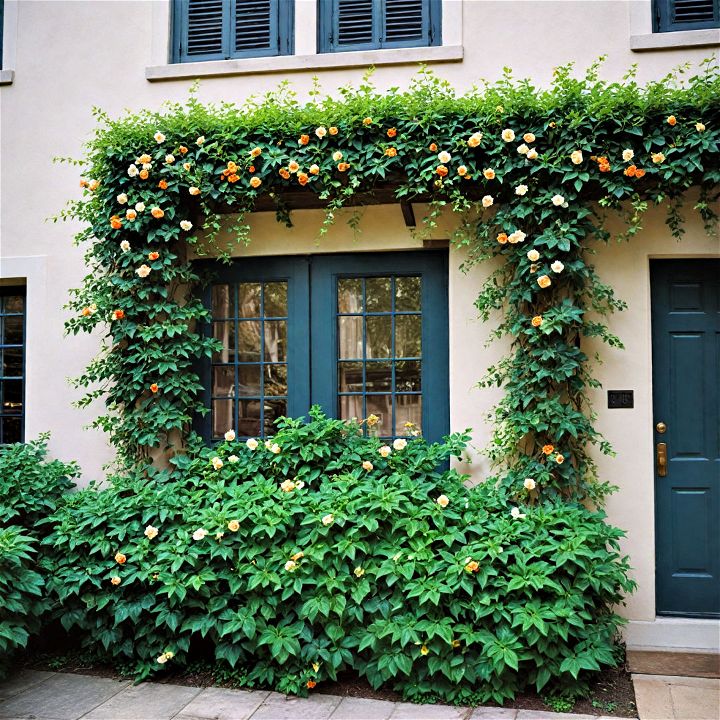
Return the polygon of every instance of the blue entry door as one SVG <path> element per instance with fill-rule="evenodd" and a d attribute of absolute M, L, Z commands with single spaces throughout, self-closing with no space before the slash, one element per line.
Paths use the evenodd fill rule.
<path fill-rule="evenodd" d="M 652 312 L 656 538 L 656 605 L 658 614 L 693 616 L 720 616 L 720 260 L 698 260 L 660 260 L 651 262 Z"/>
<path fill-rule="evenodd" d="M 369 431 L 386 439 L 412 436 L 417 430 L 433 442 L 449 431 L 447 252 L 443 251 L 416 251 L 400 253 L 348 254 L 241 259 L 219 268 L 203 263 L 215 277 L 203 299 L 213 318 L 205 330 L 224 346 L 200 367 L 208 413 L 196 426 L 209 441 L 219 440 L 232 427 L 240 437 L 262 437 L 274 434 L 274 422 L 280 415 L 303 416 L 312 404 L 319 404 L 328 415 L 345 419 L 376 416 L 377 422 Z"/>

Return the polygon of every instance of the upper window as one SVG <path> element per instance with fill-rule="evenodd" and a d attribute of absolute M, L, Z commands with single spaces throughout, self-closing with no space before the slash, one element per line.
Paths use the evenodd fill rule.
<path fill-rule="evenodd" d="M 0 287 L 0 444 L 24 441 L 24 348 L 25 326 L 25 287 Z"/>
<path fill-rule="evenodd" d="M 720 27 L 720 0 L 654 0 L 654 32 L 669 32 Z"/>
<path fill-rule="evenodd" d="M 292 54 L 293 1 L 288 0 L 173 0 L 173 62 L 188 62 Z"/>
<path fill-rule="evenodd" d="M 318 0 L 319 22 L 319 52 L 337 52 L 344 51 L 441 45 L 441 0 Z"/>

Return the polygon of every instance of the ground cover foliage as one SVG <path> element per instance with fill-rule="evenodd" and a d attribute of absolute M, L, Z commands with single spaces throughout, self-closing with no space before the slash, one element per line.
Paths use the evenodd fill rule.
<path fill-rule="evenodd" d="M 459 455 L 468 437 L 455 434 L 445 444 L 429 445 L 420 438 L 391 447 L 357 433 L 357 427 L 315 413 L 310 423 L 283 419 L 269 447 L 233 441 L 183 457 L 176 470 L 140 472 L 115 478 L 110 489 L 75 492 L 50 520 L 53 531 L 46 541 L 48 588 L 63 626 L 86 644 L 130 661 L 138 678 L 190 660 L 202 645 L 211 648 L 214 658 L 243 671 L 247 684 L 300 694 L 350 668 L 378 687 L 387 683 L 411 699 L 437 698 L 458 703 L 503 700 L 529 687 L 548 693 L 581 693 L 591 672 L 616 661 L 613 643 L 620 618 L 609 607 L 633 587 L 617 545 L 622 532 L 605 524 L 602 512 L 555 500 L 512 513 L 523 500 L 490 483 L 469 489 L 455 470 L 438 470 L 449 455 Z"/>

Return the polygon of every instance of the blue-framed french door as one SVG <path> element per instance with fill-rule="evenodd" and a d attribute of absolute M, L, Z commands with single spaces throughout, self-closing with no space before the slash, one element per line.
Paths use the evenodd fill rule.
<path fill-rule="evenodd" d="M 222 343 L 223 349 L 201 366 L 201 378 L 209 413 L 196 424 L 207 440 L 217 440 L 231 427 L 242 437 L 272 436 L 274 419 L 282 415 L 303 416 L 312 404 L 319 404 L 329 416 L 347 418 L 375 415 L 378 420 L 371 432 L 385 438 L 408 436 L 418 429 L 430 440 L 438 440 L 449 431 L 447 257 L 446 251 L 416 251 L 400 253 L 346 254 L 243 259 L 215 270 L 213 282 L 203 297 L 213 317 L 206 331 Z"/>

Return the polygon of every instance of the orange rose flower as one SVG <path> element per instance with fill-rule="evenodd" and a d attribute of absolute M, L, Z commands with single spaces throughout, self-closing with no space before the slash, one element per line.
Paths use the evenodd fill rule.
<path fill-rule="evenodd" d="M 551 444 L 547 444 L 543 446 L 542 451 L 545 455 L 549 456 L 553 451 L 555 447 Z"/>
<path fill-rule="evenodd" d="M 118 552 L 114 557 L 114 560 L 119 564 L 124 564 L 127 560 L 126 556 L 122 553 Z"/>
<path fill-rule="evenodd" d="M 444 177 L 448 175 L 448 168 L 444 165 L 440 165 L 436 168 L 435 172 L 441 177 Z"/>
<path fill-rule="evenodd" d="M 643 177 L 646 173 L 646 171 L 645 170 L 641 168 L 637 168 L 635 171 L 635 177 L 639 179 Z"/>
<path fill-rule="evenodd" d="M 81 178 L 80 182 L 79 180 L 79 186 L 82 188 L 88 187 L 89 185 L 88 181 L 84 179 Z"/>
<path fill-rule="evenodd" d="M 551 285 L 551 279 L 546 275 L 542 275 L 538 278 L 537 283 L 543 290 Z"/>
<path fill-rule="evenodd" d="M 348 170 L 350 168 L 350 164 L 345 162 L 340 162 L 337 167 L 337 168 L 340 172 L 344 172 Z"/>
<path fill-rule="evenodd" d="M 225 174 L 229 175 L 230 174 L 236 173 L 238 168 L 236 163 L 234 161 L 230 161 L 227 163 L 227 167 L 225 173 Z"/>
<path fill-rule="evenodd" d="M 302 134 L 299 139 L 299 144 L 304 146 L 308 144 L 310 139 L 309 135 L 303 134 Z"/>
<path fill-rule="evenodd" d="M 314 164 L 312 165 L 311 165 L 309 169 L 309 173 L 313 175 L 318 175 L 320 171 L 320 169 L 318 165 Z"/>
<path fill-rule="evenodd" d="M 289 171 L 292 173 L 296 173 L 299 169 L 299 164 L 295 161 L 291 161 L 288 166 Z"/>
<path fill-rule="evenodd" d="M 241 178 L 236 174 L 232 174 L 228 176 L 227 181 L 230 183 L 235 183 Z"/>
<path fill-rule="evenodd" d="M 675 126 L 677 121 L 674 115 L 672 115 L 667 118 L 667 123 L 672 126 Z"/>
<path fill-rule="evenodd" d="M 459 176 L 463 177 L 467 176 L 468 171 L 466 166 L 462 165 L 458 167 L 457 172 Z"/>
<path fill-rule="evenodd" d="M 328 128 L 328 130 L 329 134 L 333 136 L 337 135 L 338 133 L 339 132 L 337 127 L 333 126 L 332 126 Z"/>
<path fill-rule="evenodd" d="M 316 685 L 317 684 L 316 682 L 312 680 L 308 680 L 306 684 L 306 687 L 310 689 L 313 689 Z"/>
<path fill-rule="evenodd" d="M 394 127 L 387 130 L 387 137 L 392 138 L 396 137 L 397 133 L 396 127 L 395 129 Z"/>
<path fill-rule="evenodd" d="M 158 187 L 163 190 L 165 190 L 168 188 L 168 184 L 166 180 L 162 179 L 158 184 Z"/>
<path fill-rule="evenodd" d="M 392 147 L 389 147 L 385 149 L 384 154 L 389 157 L 395 157 L 397 156 L 397 152 L 396 148 Z"/>
<path fill-rule="evenodd" d="M 116 586 L 120 584 L 121 582 L 121 578 L 117 576 L 113 576 L 110 581 L 112 585 Z"/>
<path fill-rule="evenodd" d="M 159 257 L 159 253 L 155 251 L 148 253 L 148 258 L 150 261 L 154 261 L 158 259 Z"/>
<path fill-rule="evenodd" d="M 157 383 L 152 383 L 149 387 L 150 391 L 154 394 L 158 392 L 159 391 L 159 387 Z"/>
<path fill-rule="evenodd" d="M 164 212 L 161 208 L 157 207 L 153 207 L 151 210 L 151 214 L 154 218 L 159 219 L 163 217 L 165 213 Z"/>
<path fill-rule="evenodd" d="M 539 327 L 542 323 L 543 321 L 542 316 L 537 315 L 539 316 L 534 316 L 531 321 L 532 326 L 535 327 Z"/>
<path fill-rule="evenodd" d="M 298 182 L 301 186 L 305 186 L 308 182 L 310 177 L 306 174 L 301 172 L 297 176 Z"/>
<path fill-rule="evenodd" d="M 562 454 L 558 453 L 557 455 L 556 453 L 555 459 L 556 463 L 561 464 L 564 462 L 564 457 Z"/>
<path fill-rule="evenodd" d="M 373 123 L 372 119 L 369 117 L 367 117 L 363 119 L 363 125 L 367 126 Z"/>
<path fill-rule="evenodd" d="M 123 310 L 122 309 L 118 309 L 114 311 L 113 315 L 115 320 L 120 320 L 124 318 L 125 314 Z"/>
<path fill-rule="evenodd" d="M 279 175 L 286 180 L 290 178 L 290 172 L 285 168 L 281 168 L 279 171 Z"/>
<path fill-rule="evenodd" d="M 139 172 L 139 177 L 144 180 L 148 178 L 149 176 L 149 171 L 144 169 Z"/>
<path fill-rule="evenodd" d="M 118 229 L 122 228 L 122 222 L 119 217 L 120 216 L 115 215 L 110 218 L 110 223 L 112 228 L 114 229 Z"/>
<path fill-rule="evenodd" d="M 635 165 L 629 165 L 624 171 L 624 175 L 628 177 L 633 177 L 636 175 L 637 169 Z"/>
<path fill-rule="evenodd" d="M 179 148 L 179 152 L 184 155 L 185 154 L 188 152 L 188 148 L 182 145 Z"/>
<path fill-rule="evenodd" d="M 498 234 L 497 238 L 497 242 L 504 245 L 508 242 L 508 235 L 503 232 Z"/>
<path fill-rule="evenodd" d="M 262 183 L 261 179 L 257 177 L 252 177 L 250 180 L 250 186 L 254 188 L 258 188 Z"/>
<path fill-rule="evenodd" d="M 256 169 L 254 165 L 250 165 L 248 169 L 248 172 L 252 174 L 253 173 L 255 173 Z"/>
<path fill-rule="evenodd" d="M 92 311 L 89 307 L 85 307 L 81 312 L 82 317 L 87 317 L 91 315 L 92 315 Z"/>
<path fill-rule="evenodd" d="M 430 144 L 429 148 L 428 148 L 430 152 L 437 152 L 438 147 L 436 143 L 434 143 L 434 142 Z"/>
<path fill-rule="evenodd" d="M 250 155 L 253 159 L 257 157 L 262 153 L 262 149 L 260 147 L 256 147 L 251 150 Z"/>

